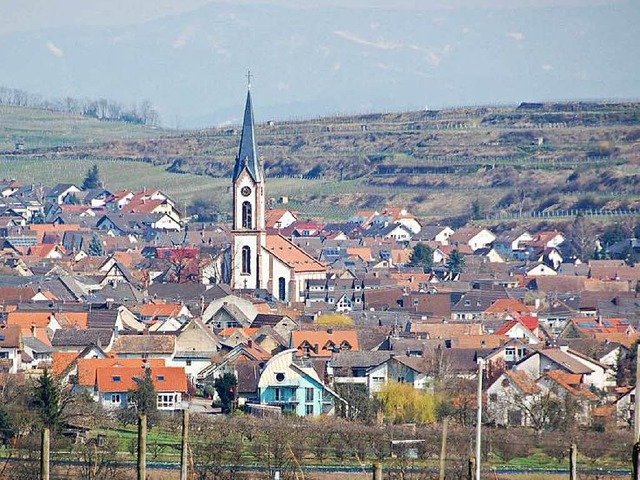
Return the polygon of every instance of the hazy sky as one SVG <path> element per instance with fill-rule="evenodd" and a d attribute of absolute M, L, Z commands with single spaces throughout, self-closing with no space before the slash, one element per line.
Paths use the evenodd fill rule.
<path fill-rule="evenodd" d="M 255 106 L 257 118 L 310 116 L 341 112 L 396 110 L 462 105 L 567 99 L 639 99 L 640 95 L 640 0 L 242 0 L 232 2 L 189 0 L 0 0 L 0 62 L 3 66 L 0 84 L 54 97 L 108 97 L 127 103 L 149 98 L 159 109 L 165 125 L 202 126 L 237 120 L 242 112 L 245 69 L 254 71 Z"/>

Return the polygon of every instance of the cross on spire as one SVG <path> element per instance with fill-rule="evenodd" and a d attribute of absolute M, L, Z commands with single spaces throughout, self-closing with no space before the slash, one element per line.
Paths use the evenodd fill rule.
<path fill-rule="evenodd" d="M 251 87 L 251 81 L 252 75 L 249 69 L 247 72 L 247 85 L 249 90 Z"/>

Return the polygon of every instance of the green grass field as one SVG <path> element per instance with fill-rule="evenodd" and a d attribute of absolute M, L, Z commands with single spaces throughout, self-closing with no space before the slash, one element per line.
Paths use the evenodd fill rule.
<path fill-rule="evenodd" d="M 63 146 L 99 144 L 111 140 L 157 137 L 163 134 L 163 130 L 144 126 L 121 122 L 105 122 L 91 118 L 44 110 L 24 108 L 4 105 L 0 105 L 0 151 L 13 150 L 17 142 L 23 143 L 25 149 L 48 148 Z"/>

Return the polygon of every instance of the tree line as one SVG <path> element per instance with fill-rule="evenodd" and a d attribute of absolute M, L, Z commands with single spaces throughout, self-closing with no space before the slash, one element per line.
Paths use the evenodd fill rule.
<path fill-rule="evenodd" d="M 138 103 L 134 103 L 128 107 L 121 103 L 114 100 L 102 98 L 96 100 L 85 98 L 66 97 L 62 99 L 48 99 L 41 95 L 32 93 L 19 89 L 0 86 L 0 105 L 6 105 L 35 108 L 84 116 L 104 121 L 121 121 L 136 124 L 151 126 L 158 126 L 161 120 L 158 113 L 149 100 L 144 100 Z"/>

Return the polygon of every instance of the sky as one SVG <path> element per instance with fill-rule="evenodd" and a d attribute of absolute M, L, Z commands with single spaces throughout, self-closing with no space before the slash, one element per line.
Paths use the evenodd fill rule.
<path fill-rule="evenodd" d="M 246 70 L 251 69 L 255 112 L 258 120 L 317 117 L 323 115 L 430 109 L 470 105 L 511 104 L 528 101 L 640 99 L 640 2 L 636 0 L 237 0 L 0 0 L 0 84 L 52 97 L 110 98 L 128 104 L 148 99 L 159 109 L 164 127 L 195 128 L 239 122 L 246 90 Z"/>

